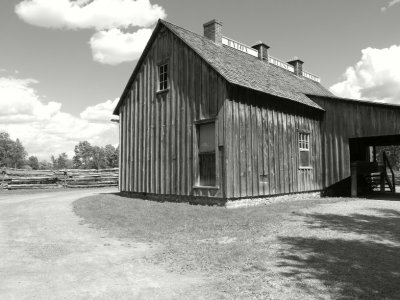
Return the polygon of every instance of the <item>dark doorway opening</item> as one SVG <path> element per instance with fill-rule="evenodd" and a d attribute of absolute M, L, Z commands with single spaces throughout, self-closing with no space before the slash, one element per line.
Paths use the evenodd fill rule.
<path fill-rule="evenodd" d="M 400 174 L 399 170 L 400 164 L 400 135 L 389 135 L 385 136 L 374 136 L 349 139 L 351 172 L 351 195 L 354 197 L 377 193 L 396 193 L 396 185 L 399 192 Z"/>

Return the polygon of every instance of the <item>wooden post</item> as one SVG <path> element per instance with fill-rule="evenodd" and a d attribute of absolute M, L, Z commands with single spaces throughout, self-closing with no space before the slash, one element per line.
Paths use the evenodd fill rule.
<path fill-rule="evenodd" d="M 66 188 L 67 173 L 67 172 L 68 171 L 64 171 L 64 188 Z"/>
<path fill-rule="evenodd" d="M 351 166 L 351 197 L 357 197 L 357 165 L 356 163 L 352 163 Z"/>
<path fill-rule="evenodd" d="M 382 152 L 383 166 L 383 170 L 380 175 L 380 190 L 381 192 L 385 192 L 385 181 L 387 174 L 386 176 L 387 168 L 387 159 L 385 151 Z"/>
<path fill-rule="evenodd" d="M 377 162 L 377 159 L 376 146 L 373 146 L 373 162 Z"/>
<path fill-rule="evenodd" d="M 380 190 L 381 192 L 385 192 L 385 172 L 381 172 L 380 175 Z"/>
<path fill-rule="evenodd" d="M 1 188 L 4 188 L 4 181 L 6 173 L 6 172 L 4 169 L 2 172 L 3 177 L 2 175 L 2 181 Z"/>
<path fill-rule="evenodd" d="M 224 198 L 226 197 L 225 188 L 225 183 L 224 164 L 224 148 L 223 146 L 219 146 L 218 148 L 219 152 L 219 183 L 220 191 L 222 191 L 222 197 Z"/>

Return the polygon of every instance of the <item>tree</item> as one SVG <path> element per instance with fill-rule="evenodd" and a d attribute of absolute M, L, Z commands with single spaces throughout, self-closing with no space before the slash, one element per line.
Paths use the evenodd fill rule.
<path fill-rule="evenodd" d="M 118 167 L 119 159 L 119 147 L 116 148 L 110 144 L 103 147 L 96 146 L 92 146 L 88 141 L 81 141 L 75 146 L 74 150 L 75 154 L 73 158 L 73 167 L 77 168 L 88 169 L 95 168 L 93 169 L 111 168 Z"/>
<path fill-rule="evenodd" d="M 51 161 L 51 169 L 54 169 L 52 168 L 56 169 L 57 167 L 57 160 L 54 155 L 51 155 L 50 159 Z"/>
<path fill-rule="evenodd" d="M 21 168 L 24 164 L 27 153 L 24 148 L 22 144 L 18 138 L 17 138 L 14 145 L 12 157 L 13 163 L 15 168 Z"/>
<path fill-rule="evenodd" d="M 38 170 L 39 168 L 39 162 L 37 157 L 35 156 L 30 156 L 28 159 L 28 165 L 34 170 Z"/>
<path fill-rule="evenodd" d="M 52 169 L 52 163 L 49 162 L 45 160 L 41 161 L 39 163 L 39 169 L 42 170 L 48 170 Z"/>
<path fill-rule="evenodd" d="M 52 164 L 54 169 L 67 169 L 72 168 L 72 162 L 69 158 L 68 160 L 68 155 L 64 152 L 60 154 L 59 154 L 57 158 L 55 158 L 53 154 L 51 157 Z"/>
<path fill-rule="evenodd" d="M 110 144 L 109 144 L 104 147 L 104 150 L 106 165 L 107 168 L 113 168 L 118 167 L 119 161 L 119 149 L 118 147 L 116 148 Z"/>
<path fill-rule="evenodd" d="M 91 162 L 90 167 L 91 168 L 99 169 L 106 168 L 106 160 L 105 153 L 104 149 L 98 146 L 93 146 L 92 149 L 92 158 Z"/>
<path fill-rule="evenodd" d="M 9 134 L 5 132 L 0 132 L 0 164 L 4 166 L 9 167 L 19 168 L 23 166 L 25 161 L 27 154 L 22 144 L 18 138 L 15 142 L 10 138 Z"/>
<path fill-rule="evenodd" d="M 73 163 L 75 168 L 80 168 L 87 169 L 91 168 L 92 163 L 91 162 L 93 159 L 93 148 L 88 141 L 80 141 L 75 147 L 74 149 L 75 155 L 73 158 Z"/>
<path fill-rule="evenodd" d="M 0 166 L 6 166 L 6 167 L 10 166 L 11 162 L 11 157 L 13 141 L 10 138 L 8 133 L 4 132 L 0 132 Z"/>
<path fill-rule="evenodd" d="M 63 169 L 67 168 L 68 161 L 68 157 L 66 153 L 65 152 L 60 154 L 59 155 L 57 159 L 57 169 Z"/>

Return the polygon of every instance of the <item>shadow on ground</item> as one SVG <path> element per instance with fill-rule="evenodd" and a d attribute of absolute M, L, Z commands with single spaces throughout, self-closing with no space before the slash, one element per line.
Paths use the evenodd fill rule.
<path fill-rule="evenodd" d="M 279 266 L 284 268 L 282 275 L 288 277 L 298 285 L 304 287 L 305 283 L 316 279 L 323 283 L 335 299 L 400 299 L 400 214 L 397 210 L 381 209 L 374 209 L 371 215 L 356 214 L 346 215 L 324 214 L 312 214 L 306 215 L 306 223 L 309 227 L 337 231 L 333 238 L 291 237 L 283 237 L 279 238 L 286 248 L 282 253 Z M 346 238 L 344 234 L 361 234 L 353 239 Z M 341 233 L 344 238 L 338 238 Z"/>

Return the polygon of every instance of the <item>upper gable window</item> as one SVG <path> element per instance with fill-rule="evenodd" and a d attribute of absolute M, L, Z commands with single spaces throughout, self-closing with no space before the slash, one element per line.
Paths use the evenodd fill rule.
<path fill-rule="evenodd" d="M 159 70 L 158 68 L 159 76 L 159 86 L 158 91 L 164 91 L 168 89 L 168 63 L 164 63 L 159 65 Z"/>

